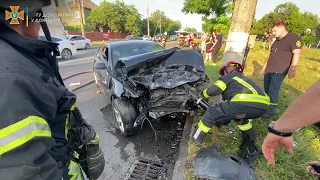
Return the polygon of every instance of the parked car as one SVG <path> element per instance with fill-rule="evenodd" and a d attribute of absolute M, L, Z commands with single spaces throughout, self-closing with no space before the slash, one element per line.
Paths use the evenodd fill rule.
<path fill-rule="evenodd" d="M 162 38 L 161 34 L 158 34 L 156 35 L 151 39 L 155 42 L 161 42 L 161 36 Z"/>
<path fill-rule="evenodd" d="M 50 36 L 52 37 L 52 41 L 59 44 L 58 47 L 60 54 L 61 55 L 56 57 L 59 58 L 66 60 L 73 58 L 71 57 L 77 54 L 77 50 L 74 42 L 71 42 L 62 38 L 54 36 Z M 47 41 L 45 35 L 40 35 L 38 39 L 40 40 Z"/>
<path fill-rule="evenodd" d="M 143 38 L 139 36 L 135 35 L 129 35 L 127 36 L 126 36 L 125 40 L 143 40 Z"/>
<path fill-rule="evenodd" d="M 203 59 L 200 53 L 196 50 L 184 51 L 177 48 L 165 49 L 161 46 L 151 41 L 123 41 L 119 42 L 112 42 L 100 47 L 96 54 L 93 66 L 95 83 L 107 100 L 107 103 L 111 105 L 114 118 L 110 117 L 109 121 L 124 135 L 131 135 L 136 133 L 139 126 L 143 123 L 146 118 L 154 120 L 167 115 L 178 115 L 182 113 L 190 113 L 194 107 L 194 103 L 192 97 L 184 87 L 184 85 L 189 85 L 194 88 L 205 82 L 206 78 Z"/>
<path fill-rule="evenodd" d="M 142 37 L 143 39 L 144 40 L 152 41 L 152 40 L 151 36 L 145 35 Z"/>
<path fill-rule="evenodd" d="M 77 35 L 65 35 L 64 37 L 65 39 L 75 43 L 76 48 L 79 49 L 87 49 L 91 47 L 91 40 L 86 38 L 86 37 L 81 36 Z"/>

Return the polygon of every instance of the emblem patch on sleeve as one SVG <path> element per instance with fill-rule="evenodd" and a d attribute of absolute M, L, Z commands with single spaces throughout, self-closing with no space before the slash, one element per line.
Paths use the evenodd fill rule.
<path fill-rule="evenodd" d="M 301 47 L 301 41 L 297 41 L 296 44 L 297 47 Z"/>

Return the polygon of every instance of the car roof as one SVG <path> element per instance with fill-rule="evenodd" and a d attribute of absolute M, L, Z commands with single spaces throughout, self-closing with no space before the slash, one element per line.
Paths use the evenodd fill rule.
<path fill-rule="evenodd" d="M 123 41 L 111 42 L 107 43 L 108 46 L 112 48 L 113 47 L 118 47 L 122 45 L 133 45 L 131 46 L 140 45 L 150 45 L 157 44 L 157 43 L 150 41 L 135 40 L 131 40 L 129 41 Z"/>
<path fill-rule="evenodd" d="M 63 40 L 66 40 L 61 37 L 50 35 L 51 37 Z M 41 34 L 38 35 L 41 36 L 45 37 L 45 35 Z"/>

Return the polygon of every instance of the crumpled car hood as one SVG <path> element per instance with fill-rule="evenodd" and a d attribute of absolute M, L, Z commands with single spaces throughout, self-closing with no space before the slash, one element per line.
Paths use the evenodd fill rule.
<path fill-rule="evenodd" d="M 187 51 L 173 48 L 161 51 L 135 56 L 127 57 L 119 59 L 115 66 L 115 71 L 117 72 L 117 76 L 130 81 L 131 83 L 135 84 L 137 83 L 142 85 L 151 90 L 159 88 L 174 88 L 183 84 L 191 82 L 195 82 L 199 80 L 205 76 L 204 63 L 201 54 L 195 50 Z"/>
<path fill-rule="evenodd" d="M 158 67 L 150 69 L 129 77 L 128 78 L 131 82 L 138 83 L 143 85 L 149 89 L 151 90 L 159 88 L 174 88 L 178 86 L 182 85 L 186 83 L 198 81 L 201 77 L 195 70 L 193 66 L 187 65 L 172 65 L 174 66 L 162 67 Z"/>

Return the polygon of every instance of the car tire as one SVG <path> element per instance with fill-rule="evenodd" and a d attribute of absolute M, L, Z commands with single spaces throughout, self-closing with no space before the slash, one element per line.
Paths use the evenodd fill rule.
<path fill-rule="evenodd" d="M 129 136 L 133 135 L 137 133 L 138 127 L 133 127 L 134 125 L 134 123 L 137 117 L 137 113 L 133 105 L 128 102 L 127 100 L 118 98 L 112 98 L 112 108 L 113 118 L 114 122 L 112 123 L 120 132 L 122 134 L 125 136 Z"/>
<path fill-rule="evenodd" d="M 65 60 L 67 60 L 71 59 L 72 55 L 72 53 L 70 49 L 66 48 L 62 50 L 61 53 L 61 58 Z"/>
<path fill-rule="evenodd" d="M 87 42 L 85 45 L 85 49 L 91 48 L 90 47 L 90 46 Z"/>

